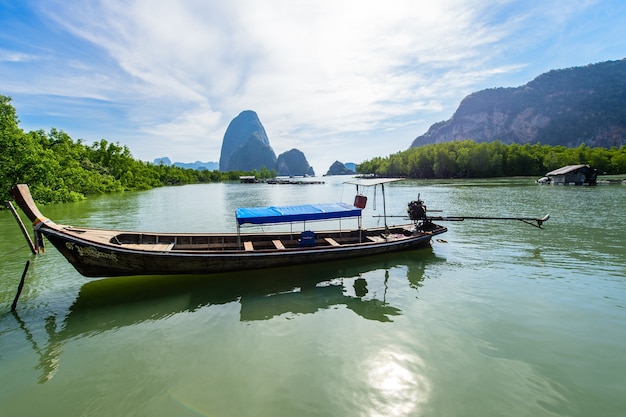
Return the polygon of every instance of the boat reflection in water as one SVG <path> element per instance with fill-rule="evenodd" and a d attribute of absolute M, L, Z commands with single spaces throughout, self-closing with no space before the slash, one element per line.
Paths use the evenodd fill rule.
<path fill-rule="evenodd" d="M 47 319 L 46 329 L 48 340 L 45 348 L 39 347 L 28 330 L 28 325 L 16 316 L 40 358 L 39 368 L 43 371 L 39 382 L 44 383 L 53 377 L 60 366 L 63 343 L 129 326 L 165 319 L 179 313 L 196 311 L 207 306 L 240 303 L 240 321 L 267 320 L 277 316 L 310 314 L 338 306 L 344 306 L 364 319 L 388 322 L 402 313 L 401 309 L 389 304 L 386 299 L 386 290 L 392 286 L 406 286 L 406 281 L 397 281 L 398 274 L 408 280 L 409 288 L 417 289 L 421 286 L 426 266 L 441 261 L 430 248 L 396 254 L 384 255 L 363 259 L 324 263 L 312 266 L 240 272 L 209 276 L 177 276 L 126 277 L 91 281 L 82 286 L 76 299 L 61 324 L 57 323 L 58 317 L 52 316 Z M 383 288 L 383 291 L 369 291 L 368 287 Z"/>

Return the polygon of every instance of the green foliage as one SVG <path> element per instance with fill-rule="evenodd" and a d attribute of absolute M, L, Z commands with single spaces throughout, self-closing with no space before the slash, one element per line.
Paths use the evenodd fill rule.
<path fill-rule="evenodd" d="M 560 146 L 517 144 L 505 145 L 497 141 L 486 143 L 477 143 L 471 140 L 442 143 L 417 147 L 391 155 L 386 158 L 376 157 L 357 166 L 358 173 L 369 173 L 381 176 L 399 176 L 411 178 L 482 178 L 508 176 L 540 176 L 550 171 L 566 165 L 581 164 L 588 164 L 602 173 L 611 174 L 619 174 L 626 173 L 626 145 L 619 148 L 590 148 L 584 145 L 574 148 Z"/>
<path fill-rule="evenodd" d="M 8 191 L 14 184 L 27 183 L 35 200 L 41 203 L 66 202 L 84 199 L 86 195 L 133 190 L 142 190 L 167 185 L 238 180 L 241 175 L 254 175 L 262 179 L 276 177 L 276 171 L 263 168 L 258 173 L 238 172 L 201 171 L 173 166 L 155 165 L 134 159 L 129 149 L 116 143 L 110 143 L 104 139 L 87 146 L 80 140 L 75 141 L 63 131 L 52 128 L 48 134 L 41 130 L 27 133 L 20 129 L 16 112 L 11 103 L 11 98 L 0 95 L 0 198 L 4 201 L 9 199 Z"/>

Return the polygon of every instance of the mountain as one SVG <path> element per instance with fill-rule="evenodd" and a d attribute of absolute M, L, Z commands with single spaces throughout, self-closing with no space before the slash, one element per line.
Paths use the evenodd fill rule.
<path fill-rule="evenodd" d="M 345 165 L 339 161 L 335 161 L 330 167 L 327 172 L 326 175 L 351 175 L 355 174 L 355 170 L 349 168 Z"/>
<path fill-rule="evenodd" d="M 179 162 L 174 162 L 173 166 L 189 169 L 214 171 L 219 169 L 219 162 L 208 162 L 196 161 L 191 163 Z"/>
<path fill-rule="evenodd" d="M 277 160 L 276 169 L 278 175 L 285 176 L 305 176 L 303 175 L 315 176 L 314 170 L 309 164 L 304 154 L 299 149 L 292 149 L 279 155 Z"/>
<path fill-rule="evenodd" d="M 206 162 L 198 161 L 191 163 L 179 162 L 175 162 L 172 164 L 171 160 L 167 157 L 155 158 L 152 164 L 156 165 L 160 165 L 160 164 L 169 166 L 171 165 L 176 166 L 182 168 L 200 170 L 206 170 L 213 171 L 219 169 L 219 164 L 216 162 Z"/>
<path fill-rule="evenodd" d="M 172 164 L 171 160 L 167 157 L 160 157 L 162 158 L 157 158 L 153 160 L 153 165 L 164 165 L 168 166 L 172 165 Z"/>
<path fill-rule="evenodd" d="M 479 142 L 487 142 L 498 140 L 505 144 L 516 143 L 537 143 L 575 147 L 584 144 L 591 147 L 612 147 L 626 145 L 626 59 L 579 67 L 548 71 L 521 87 L 487 89 L 472 94 L 463 99 L 452 118 L 432 125 L 427 132 L 413 141 L 411 148 L 427 144 L 469 139 Z"/>
<path fill-rule="evenodd" d="M 227 129 L 223 139 L 219 164 L 220 171 L 250 171 L 263 168 L 272 169 L 276 166 L 276 156 L 270 145 L 266 132 L 257 115 L 254 111 L 247 110 L 242 112 L 232 120 Z"/>

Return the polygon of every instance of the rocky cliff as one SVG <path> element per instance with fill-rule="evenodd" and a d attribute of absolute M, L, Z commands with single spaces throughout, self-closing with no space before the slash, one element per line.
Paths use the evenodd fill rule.
<path fill-rule="evenodd" d="M 247 110 L 242 112 L 232 120 L 227 129 L 223 139 L 219 164 L 220 171 L 250 171 L 263 168 L 274 169 L 276 165 L 276 156 L 270 145 L 266 132 L 257 115 L 254 111 Z"/>
<path fill-rule="evenodd" d="M 315 176 L 314 170 L 309 164 L 304 154 L 299 149 L 292 149 L 278 156 L 276 167 L 277 174 L 283 176 L 305 176 L 303 175 Z"/>
<path fill-rule="evenodd" d="M 583 143 L 591 147 L 604 147 L 626 145 L 626 58 L 618 61 L 611 61 L 580 67 L 552 71 L 543 74 L 523 86 L 512 88 L 499 88 L 480 91 L 467 96 L 461 103 L 451 119 L 432 125 L 427 132 L 413 141 L 411 148 L 427 144 L 469 139 L 479 142 L 498 140 L 504 143 L 537 143 L 575 147 Z"/>
<path fill-rule="evenodd" d="M 270 144 L 267 134 L 256 113 L 250 109 L 242 112 L 232 120 L 227 129 L 223 139 L 219 167 L 220 171 L 248 171 L 259 170 L 264 167 L 270 170 L 275 169 L 279 175 L 294 176 L 315 175 L 304 154 L 296 148 L 282 154 L 277 158 Z"/>

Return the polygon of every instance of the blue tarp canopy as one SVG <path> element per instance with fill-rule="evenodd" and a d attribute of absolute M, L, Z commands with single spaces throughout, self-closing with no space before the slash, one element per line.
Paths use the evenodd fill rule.
<path fill-rule="evenodd" d="M 335 203 L 333 204 L 313 204 L 293 206 L 278 206 L 243 208 L 236 208 L 236 216 L 238 225 L 247 224 L 264 224 L 279 223 L 301 221 L 308 221 L 334 219 L 361 216 L 361 209 L 345 203 Z"/>

